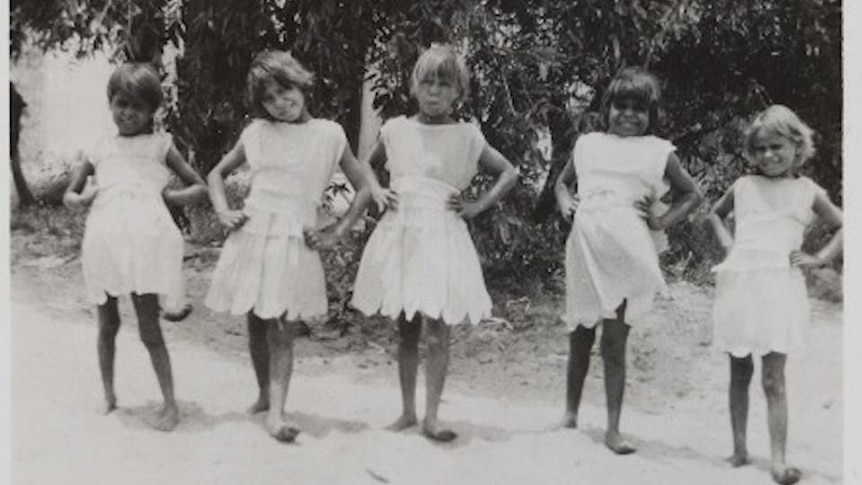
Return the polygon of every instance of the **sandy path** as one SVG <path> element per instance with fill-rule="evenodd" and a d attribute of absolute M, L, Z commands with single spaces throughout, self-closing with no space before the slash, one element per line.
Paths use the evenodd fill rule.
<path fill-rule="evenodd" d="M 158 391 L 145 351 L 138 341 L 134 325 L 125 325 L 118 340 L 117 381 L 121 409 L 109 416 L 99 414 L 100 390 L 95 349 L 95 327 L 83 314 L 39 309 L 39 297 L 12 279 L 12 395 L 13 483 L 126 484 L 373 484 L 456 483 L 472 484 L 580 483 L 595 484 L 771 484 L 766 471 L 767 442 L 762 393 L 753 386 L 749 437 L 756 465 L 737 470 L 729 469 L 720 459 L 729 451 L 729 430 L 725 419 L 723 395 L 712 395 L 706 408 L 699 400 L 680 401 L 673 415 L 647 414 L 627 407 L 624 416 L 624 430 L 635 437 L 642 450 L 629 457 L 614 457 L 601 444 L 604 409 L 586 403 L 582 412 L 583 431 L 554 430 L 552 425 L 560 416 L 561 403 L 513 401 L 447 393 L 441 413 L 462 435 L 454 445 L 434 445 L 412 432 L 397 434 L 381 430 L 398 412 L 394 368 L 370 371 L 358 368 L 352 355 L 324 363 L 315 358 L 298 361 L 287 409 L 304 431 L 295 445 L 278 445 L 263 432 L 260 418 L 251 419 L 241 413 L 255 392 L 251 370 L 245 361 L 180 342 L 169 341 L 178 396 L 184 418 L 176 432 L 166 434 L 150 430 L 144 421 L 156 411 Z M 841 483 L 841 328 L 834 315 L 817 317 L 810 349 L 790 364 L 791 434 L 790 458 L 806 472 L 804 484 Z"/>

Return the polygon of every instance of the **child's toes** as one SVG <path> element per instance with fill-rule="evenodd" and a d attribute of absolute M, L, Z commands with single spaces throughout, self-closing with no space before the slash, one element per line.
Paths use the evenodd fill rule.
<path fill-rule="evenodd" d="M 795 483 L 799 481 L 803 473 L 797 468 L 791 467 L 787 467 L 780 471 L 773 471 L 772 475 L 775 482 L 776 482 L 782 485 L 790 485 Z"/>

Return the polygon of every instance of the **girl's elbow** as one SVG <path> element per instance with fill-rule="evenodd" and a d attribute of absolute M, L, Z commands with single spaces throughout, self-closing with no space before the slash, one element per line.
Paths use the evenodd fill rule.
<path fill-rule="evenodd" d="M 704 195 L 702 190 L 700 186 L 694 183 L 690 188 L 686 194 L 691 201 L 696 205 L 694 206 L 699 206 L 704 200 Z"/>
<path fill-rule="evenodd" d="M 714 208 L 707 214 L 706 218 L 710 223 L 714 225 L 719 224 L 723 224 L 723 217 L 716 212 Z"/>
<path fill-rule="evenodd" d="M 195 184 L 196 189 L 195 192 L 195 202 L 200 202 L 204 201 L 208 198 L 209 190 L 208 186 L 204 183 Z"/>
<path fill-rule="evenodd" d="M 505 171 L 507 186 L 510 188 L 515 185 L 519 177 L 517 170 L 513 167 L 511 167 Z"/>

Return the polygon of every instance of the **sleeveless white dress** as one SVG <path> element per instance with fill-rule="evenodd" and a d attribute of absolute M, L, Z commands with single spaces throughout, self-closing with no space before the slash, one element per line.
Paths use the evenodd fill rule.
<path fill-rule="evenodd" d="M 439 125 L 424 124 L 401 116 L 388 121 L 381 129 L 381 140 L 385 147 L 392 188 L 398 195 L 398 208 L 385 213 L 374 230 L 365 247 L 355 283 L 352 305 L 367 315 L 378 313 L 395 319 L 403 312 L 409 321 L 418 312 L 430 318 L 439 318 L 449 325 L 465 322 L 476 323 L 490 315 L 491 301 L 485 286 L 478 255 L 464 220 L 446 207 L 447 199 L 467 188 L 477 172 L 479 158 L 487 143 L 477 125 L 466 123 Z"/>
<path fill-rule="evenodd" d="M 170 180 L 170 171 L 165 163 L 167 153 L 172 143 L 170 135 L 161 133 L 127 137 L 119 135 L 102 139 L 87 155 L 94 168 L 98 191 L 88 214 L 82 245 L 82 266 L 88 300 L 99 305 L 105 303 L 108 295 L 116 296 L 132 294 L 160 294 L 166 307 L 178 307 L 184 296 L 182 273 L 183 239 L 162 198 L 162 191 Z"/>
<path fill-rule="evenodd" d="M 290 320 L 318 317 L 328 313 L 328 303 L 323 269 L 319 254 L 304 243 L 303 229 L 317 228 L 317 210 L 321 204 L 322 196 L 347 145 L 347 140 L 341 125 L 327 120 L 313 119 L 304 123 L 274 122 L 256 118 L 243 132 L 241 138 L 247 161 L 251 169 L 250 190 L 242 210 L 249 217 L 245 224 L 228 236 L 213 274 L 211 284 L 205 300 L 207 306 L 216 311 L 243 314 L 251 311 L 263 320 L 284 316 Z"/>
<path fill-rule="evenodd" d="M 577 140 L 573 153 L 580 202 L 566 246 L 566 309 L 563 317 L 570 331 L 580 325 L 591 329 L 604 318 L 615 318 L 617 308 L 626 300 L 626 323 L 630 325 L 651 309 L 655 293 L 667 290 L 658 262 L 659 240 L 636 211 L 634 202 L 648 196 L 658 199 L 669 189 L 664 177 L 668 157 L 676 149 L 669 141 L 652 136 L 621 137 L 605 133 L 584 134 Z"/>
<path fill-rule="evenodd" d="M 801 247 L 805 229 L 815 218 L 812 208 L 815 195 L 824 190 L 807 177 L 775 179 L 755 175 L 741 177 L 733 184 L 735 227 L 734 244 L 727 258 L 713 269 L 716 274 L 716 295 L 713 309 L 714 333 L 713 344 L 719 349 L 737 357 L 742 357 L 752 354 L 759 356 L 772 352 L 788 353 L 803 347 L 810 311 L 804 275 L 801 269 L 790 265 L 790 252 Z"/>

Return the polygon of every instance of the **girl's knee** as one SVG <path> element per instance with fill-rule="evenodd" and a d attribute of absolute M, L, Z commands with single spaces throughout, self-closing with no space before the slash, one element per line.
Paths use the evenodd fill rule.
<path fill-rule="evenodd" d="M 285 347 L 291 345 L 293 341 L 293 337 L 295 333 L 295 322 L 282 319 L 274 319 L 267 322 L 267 339 L 271 346 L 280 347 Z"/>
<path fill-rule="evenodd" d="M 605 325 L 603 329 L 601 340 L 601 349 L 603 357 L 620 359 L 624 357 L 627 341 L 627 328 L 624 332 L 619 328 L 615 328 L 611 326 Z M 620 325 L 624 324 L 616 324 Z"/>
<path fill-rule="evenodd" d="M 749 382 L 752 378 L 754 370 L 754 366 L 753 361 L 750 356 L 741 358 L 730 356 L 730 361 L 731 379 Z"/>
<path fill-rule="evenodd" d="M 157 323 L 155 328 L 146 328 L 140 324 L 140 338 L 145 347 L 149 350 L 157 350 L 165 347 L 165 342 L 160 328 L 159 328 Z"/>
<path fill-rule="evenodd" d="M 783 375 L 768 374 L 764 374 L 762 378 L 762 386 L 764 391 L 767 396 L 781 396 L 786 393 L 785 382 Z"/>
<path fill-rule="evenodd" d="M 572 347 L 579 346 L 586 346 L 591 347 L 595 340 L 595 327 L 589 328 L 580 325 L 570 333 L 570 344 Z"/>
<path fill-rule="evenodd" d="M 625 364 L 625 348 L 615 347 L 603 347 L 601 353 L 603 361 L 606 367 L 623 367 Z"/>
<path fill-rule="evenodd" d="M 118 322 L 110 324 L 102 323 L 100 322 L 98 333 L 98 338 L 103 341 L 108 341 L 113 342 L 118 334 L 120 326 Z"/>
<path fill-rule="evenodd" d="M 441 320 L 428 320 L 426 331 L 426 344 L 431 352 L 448 349 L 449 339 L 449 327 Z"/>
<path fill-rule="evenodd" d="M 778 395 L 785 393 L 785 378 L 784 371 L 786 359 L 786 354 L 773 352 L 763 357 L 762 376 L 762 383 L 764 391 L 768 395 Z"/>
<path fill-rule="evenodd" d="M 762 386 L 766 394 L 772 396 L 783 395 L 785 392 L 785 379 L 783 369 L 779 370 L 770 370 L 764 369 L 762 377 Z"/>
<path fill-rule="evenodd" d="M 249 311 L 246 315 L 247 324 L 249 328 L 266 328 L 266 320 L 260 317 L 253 313 L 253 311 Z"/>
<path fill-rule="evenodd" d="M 418 343 L 422 328 L 423 317 L 418 313 L 411 319 L 407 319 L 403 312 L 398 319 L 398 331 L 399 337 L 402 343 L 410 343 L 414 342 Z"/>

